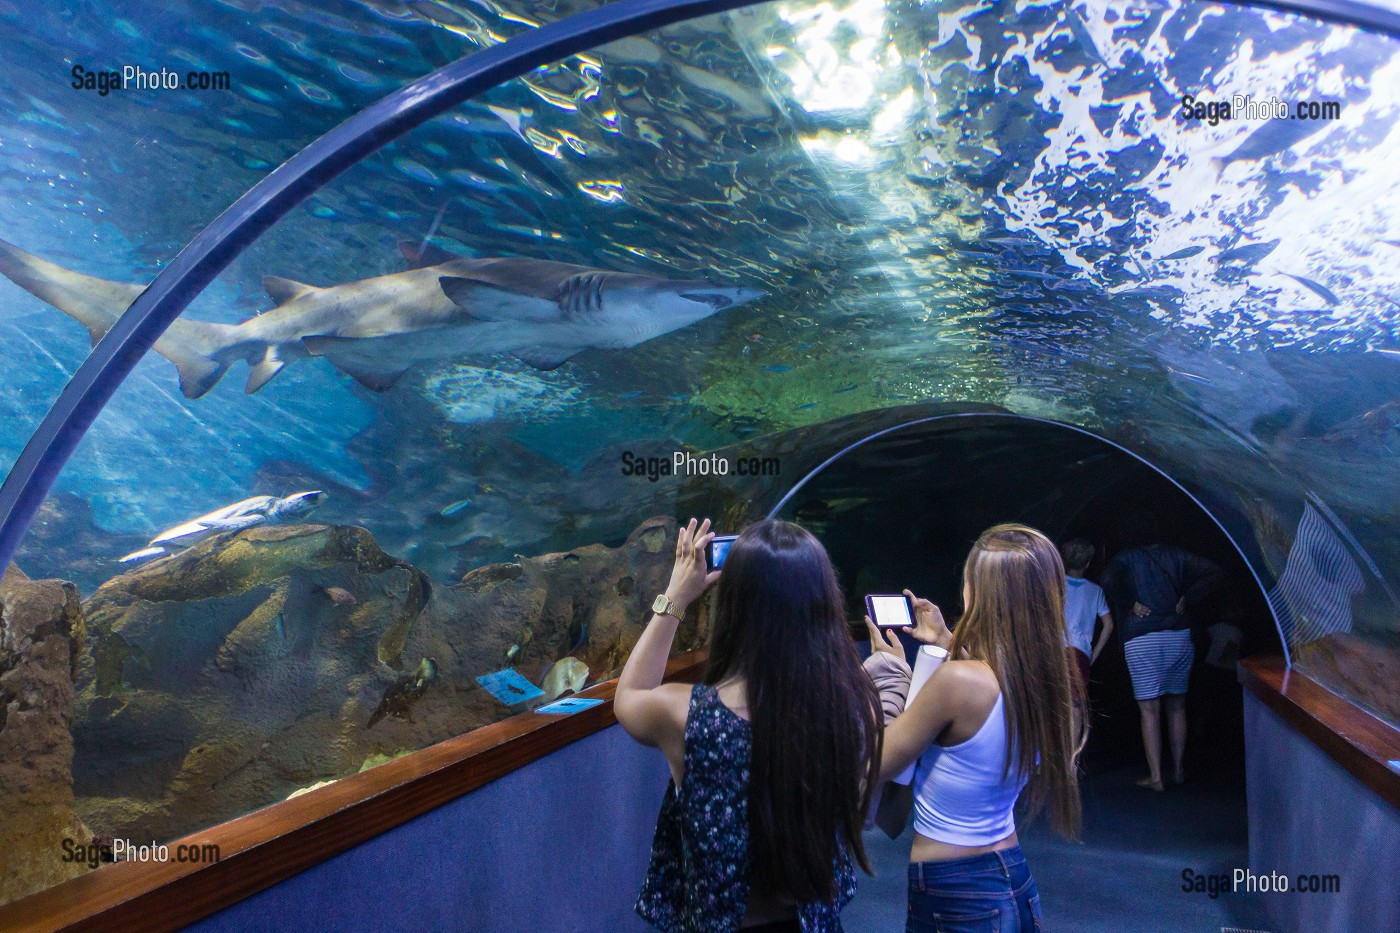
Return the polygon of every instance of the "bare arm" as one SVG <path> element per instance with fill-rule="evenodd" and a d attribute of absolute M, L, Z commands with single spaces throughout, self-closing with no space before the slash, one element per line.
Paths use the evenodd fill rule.
<path fill-rule="evenodd" d="M 1114 629 L 1114 623 L 1111 613 L 1105 613 L 1098 616 L 1101 627 L 1099 636 L 1093 647 L 1091 657 L 1091 664 L 1096 661 L 1106 645 Z"/>
<path fill-rule="evenodd" d="M 962 711 L 986 689 L 985 679 L 970 669 L 980 662 L 966 661 L 945 661 L 932 675 L 902 715 L 886 726 L 880 772 L 880 781 L 890 780 L 902 772 L 931 745 Z"/>
<path fill-rule="evenodd" d="M 683 742 L 689 688 L 684 685 L 662 685 L 670 651 L 680 620 L 687 608 L 719 575 L 718 571 L 706 575 L 705 546 L 713 536 L 708 518 L 698 526 L 694 518 L 679 530 L 674 569 L 665 593 L 675 604 L 676 616 L 653 614 L 630 655 L 620 677 L 614 700 L 614 713 L 626 732 L 640 743 L 671 752 Z"/>

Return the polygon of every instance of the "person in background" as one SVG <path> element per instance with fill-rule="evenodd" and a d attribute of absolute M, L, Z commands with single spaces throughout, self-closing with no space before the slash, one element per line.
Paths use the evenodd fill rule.
<path fill-rule="evenodd" d="M 861 831 L 876 783 L 882 727 L 880 697 L 863 668 L 846 622 L 843 597 L 827 554 L 815 537 L 792 523 L 769 520 L 750 526 L 732 545 L 721 571 L 705 572 L 710 523 L 691 521 L 679 531 L 673 577 L 622 671 L 614 703 L 617 720 L 635 740 L 663 751 L 672 776 L 661 807 L 648 872 L 637 905 L 638 914 L 661 930 L 706 933 L 710 931 L 841 931 L 839 913 L 855 892 L 855 862 L 870 874 Z M 686 610 L 718 579 L 711 610 L 708 667 L 702 685 L 661 683 L 672 641 Z"/>
<path fill-rule="evenodd" d="M 1161 763 L 1161 717 L 1165 697 L 1174 782 L 1180 784 L 1186 779 L 1183 764 L 1187 728 L 1185 700 L 1195 653 L 1191 634 L 1189 613 L 1220 581 L 1223 573 L 1215 563 L 1174 545 L 1156 544 L 1124 550 L 1112 559 L 1101 578 L 1105 591 L 1131 606 L 1122 623 L 1125 655 L 1140 712 L 1141 728 L 1150 773 L 1136 784 L 1159 792 L 1165 789 Z"/>
<path fill-rule="evenodd" d="M 1091 665 L 1099 658 L 1113 631 L 1114 624 L 1103 590 L 1083 576 L 1094 557 L 1094 546 L 1083 539 L 1069 539 L 1061 544 L 1060 549 L 1066 572 L 1066 643 L 1071 659 L 1072 670 L 1078 680 L 1079 689 L 1087 705 L 1087 691 Z M 1098 638 L 1094 638 L 1096 621 L 1101 624 Z M 1088 737 L 1086 724 L 1084 735 Z"/>
<path fill-rule="evenodd" d="M 1073 707 L 1077 691 L 1064 648 L 1064 568 L 1056 547 L 1041 533 L 1023 525 L 997 525 L 980 536 L 963 566 L 964 613 L 954 632 L 948 629 L 937 606 L 927 600 L 915 599 L 916 627 L 907 630 L 919 641 L 944 647 L 949 654 L 900 715 L 887 725 L 880 761 L 880 780 L 890 780 L 914 761 L 914 839 L 910 856 L 908 933 L 945 930 L 1030 933 L 1041 928 L 1040 898 L 1017 837 L 1013 808 L 1025 787 L 1031 816 L 1048 804 L 1053 828 L 1069 839 L 1078 835 L 1080 820 Z M 898 637 L 880 632 L 868 618 L 873 653 L 866 663 L 873 680 L 883 684 L 892 668 L 910 677 Z M 882 689 L 885 700 L 896 694 Z"/>

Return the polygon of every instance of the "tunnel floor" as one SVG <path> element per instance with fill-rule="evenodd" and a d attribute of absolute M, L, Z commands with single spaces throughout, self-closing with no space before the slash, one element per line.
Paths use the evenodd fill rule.
<path fill-rule="evenodd" d="M 1159 794 L 1134 786 L 1145 769 L 1136 762 L 1085 775 L 1080 782 L 1085 814 L 1082 843 L 1068 843 L 1054 836 L 1043 819 L 1019 827 L 1021 842 L 1040 893 L 1046 929 L 1062 933 L 1216 933 L 1223 927 L 1269 930 L 1260 896 L 1226 893 L 1213 900 L 1205 893 L 1186 893 L 1181 890 L 1182 871 L 1187 867 L 1198 873 L 1224 873 L 1249 864 L 1243 770 L 1234 765 L 1209 772 L 1188 772 L 1188 783 Z M 861 877 L 856 897 L 842 914 L 844 927 L 852 933 L 883 933 L 904 928 L 907 906 L 906 868 L 912 837 L 912 827 L 895 841 L 875 829 L 864 838 L 877 876 Z"/>

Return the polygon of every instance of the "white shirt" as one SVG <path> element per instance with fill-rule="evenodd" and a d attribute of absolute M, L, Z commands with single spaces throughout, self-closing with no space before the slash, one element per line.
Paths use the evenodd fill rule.
<path fill-rule="evenodd" d="M 1109 612 L 1103 589 L 1084 578 L 1066 577 L 1066 644 L 1080 650 L 1087 656 L 1092 656 L 1092 644 L 1096 618 Z"/>

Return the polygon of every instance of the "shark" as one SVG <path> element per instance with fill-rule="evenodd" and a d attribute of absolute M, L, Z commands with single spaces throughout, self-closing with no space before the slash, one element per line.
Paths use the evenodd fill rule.
<path fill-rule="evenodd" d="M 194 400 L 209 392 L 235 363 L 245 361 L 250 369 L 244 391 L 255 394 L 293 362 L 319 356 L 372 391 L 386 391 L 415 365 L 469 356 L 510 353 L 536 368 L 550 371 L 586 349 L 626 349 L 765 296 L 764 290 L 701 279 L 672 279 L 537 259 L 465 257 L 408 242 L 399 246 L 411 269 L 323 288 L 270 274 L 262 282 L 276 306 L 237 325 L 176 319 L 152 348 L 176 366 L 183 395 Z M 146 286 L 105 280 L 73 271 L 0 240 L 0 274 L 81 323 L 96 344 Z"/>

